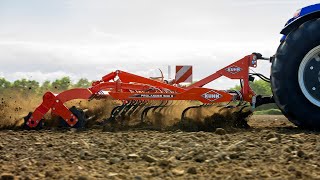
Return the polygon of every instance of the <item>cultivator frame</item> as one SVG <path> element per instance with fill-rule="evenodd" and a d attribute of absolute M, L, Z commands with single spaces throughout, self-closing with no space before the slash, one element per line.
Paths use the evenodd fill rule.
<path fill-rule="evenodd" d="M 180 87 L 179 84 L 168 84 L 119 70 L 110 73 L 104 76 L 101 80 L 93 82 L 91 87 L 87 88 L 78 88 L 67 90 L 58 94 L 50 92 L 45 93 L 43 97 L 43 102 L 37 107 L 33 113 L 28 116 L 25 123 L 28 127 L 33 128 L 37 127 L 40 122 L 49 111 L 54 115 L 59 116 L 64 119 L 67 124 L 72 128 L 79 120 L 77 115 L 73 113 L 63 104 L 71 100 L 78 99 L 99 99 L 111 97 L 114 99 L 123 101 L 123 105 L 115 108 L 114 111 L 120 111 L 117 108 L 122 108 L 126 105 L 131 103 L 133 107 L 148 101 L 159 100 L 165 102 L 177 100 L 185 100 L 200 101 L 203 105 L 215 103 L 230 102 L 236 101 L 243 102 L 250 102 L 253 108 L 256 104 L 256 95 L 250 87 L 248 82 L 253 80 L 249 72 L 250 67 L 256 68 L 258 59 L 264 59 L 260 53 L 253 53 L 223 68 L 201 80 L 187 87 Z M 220 90 L 205 88 L 203 86 L 223 76 L 232 79 L 240 79 L 241 90 L 239 91 Z"/>

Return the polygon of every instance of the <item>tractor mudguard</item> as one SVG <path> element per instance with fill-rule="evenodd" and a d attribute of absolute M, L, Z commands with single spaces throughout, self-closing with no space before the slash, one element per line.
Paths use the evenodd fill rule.
<path fill-rule="evenodd" d="M 293 30 L 297 28 L 304 23 L 308 21 L 313 19 L 317 19 L 320 18 L 320 10 L 315 12 L 314 12 L 296 19 L 292 22 L 286 26 L 285 27 L 281 32 L 281 34 L 285 35 L 285 36 L 287 35 Z"/>
<path fill-rule="evenodd" d="M 303 8 L 299 10 L 295 13 L 294 17 L 289 20 L 286 24 L 284 28 L 282 29 L 281 34 L 282 34 L 285 36 L 281 39 L 284 40 L 287 35 L 293 30 L 297 28 L 305 22 L 310 20 L 320 18 L 320 4 L 315 4 Z"/>

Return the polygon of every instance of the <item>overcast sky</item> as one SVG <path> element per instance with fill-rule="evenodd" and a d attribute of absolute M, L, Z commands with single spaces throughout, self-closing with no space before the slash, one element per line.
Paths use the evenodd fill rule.
<path fill-rule="evenodd" d="M 193 65 L 195 81 L 252 52 L 260 52 L 267 56 L 272 56 L 275 52 L 281 37 L 279 33 L 288 19 L 292 17 L 295 11 L 304 6 L 319 2 L 314 0 L 173 0 L 27 0 L 0 0 L 0 76 L 12 81 L 21 78 L 34 79 L 42 82 L 47 79 L 51 80 L 65 76 L 69 76 L 75 81 L 80 78 L 97 79 L 109 72 L 119 69 L 147 76 L 159 75 L 157 68 L 161 68 L 166 74 L 168 65 Z M 224 88 L 234 85 L 229 81 L 222 80 L 210 87 Z M 270 63 L 262 63 L 257 70 L 268 75 Z"/>

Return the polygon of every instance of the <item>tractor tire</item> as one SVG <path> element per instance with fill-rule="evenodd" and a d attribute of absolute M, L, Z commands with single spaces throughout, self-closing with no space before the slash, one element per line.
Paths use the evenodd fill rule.
<path fill-rule="evenodd" d="M 272 62 L 271 73 L 271 84 L 274 97 L 276 103 L 286 117 L 298 127 L 309 129 L 320 129 L 320 51 L 320 18 L 303 23 L 300 27 L 288 34 L 284 42 L 281 43 L 276 53 L 274 61 Z"/>

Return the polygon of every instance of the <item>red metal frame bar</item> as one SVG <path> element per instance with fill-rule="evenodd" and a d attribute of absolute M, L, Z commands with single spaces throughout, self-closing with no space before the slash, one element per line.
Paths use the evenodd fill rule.
<path fill-rule="evenodd" d="M 252 67 L 257 67 L 257 58 L 255 54 L 251 54 L 221 69 L 215 73 L 210 75 L 195 83 L 188 87 L 187 88 L 187 89 L 191 89 L 195 87 L 202 87 L 207 84 L 223 76 L 227 77 L 231 79 L 238 79 L 242 80 L 243 84 L 241 91 L 245 101 L 251 102 L 252 98 L 255 94 L 251 88 L 249 84 L 249 68 Z"/>

